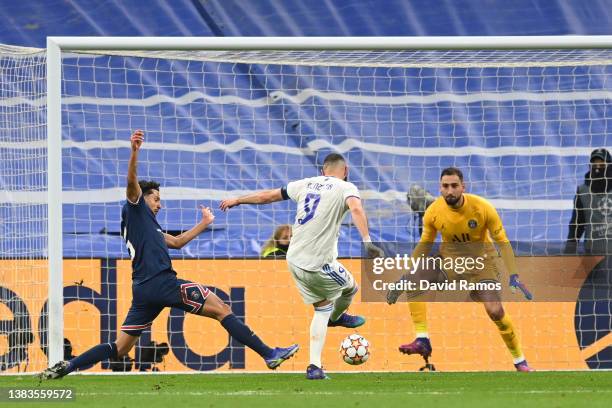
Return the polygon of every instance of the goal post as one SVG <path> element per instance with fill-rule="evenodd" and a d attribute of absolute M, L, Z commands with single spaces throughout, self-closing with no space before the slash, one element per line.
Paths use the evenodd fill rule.
<path fill-rule="evenodd" d="M 412 242 L 418 239 L 418 223 L 405 199 L 417 184 L 435 196 L 440 169 L 453 164 L 465 169 L 469 189 L 490 199 L 500 212 L 512 241 L 526 243 L 521 254 L 542 255 L 534 245 L 541 243 L 558 248 L 564 241 L 577 183 L 581 183 L 592 149 L 612 145 L 608 122 L 612 123 L 612 36 L 529 36 L 513 37 L 48 37 L 43 65 L 46 69 L 46 117 L 46 247 L 37 255 L 48 260 L 47 323 L 48 360 L 35 366 L 51 365 L 65 357 L 64 337 L 70 339 L 77 354 L 100 342 L 113 341 L 129 304 L 129 259 L 116 232 L 124 191 L 129 131 L 142 127 L 147 134 L 139 165 L 139 177 L 160 179 L 162 201 L 169 203 L 159 215 L 162 228 L 179 232 L 191 227 L 197 219 L 197 204 L 214 205 L 218 200 L 262 188 L 275 188 L 293 179 L 316 175 L 324 155 L 334 151 L 347 155 L 353 181 L 360 188 L 375 240 Z M 287 202 L 264 208 L 239 208 L 217 218 L 212 229 L 180 253 L 171 253 L 180 277 L 218 286 L 218 294 L 269 343 L 299 342 L 306 347 L 309 312 L 290 282 L 283 262 L 259 259 L 260 248 L 278 225 L 292 223 L 293 209 Z M 601 347 L 600 305 L 524 304 L 509 305 L 521 333 L 526 333 L 525 353 L 537 368 L 564 369 L 612 366 L 612 361 Z M 197 335 L 208 330 L 222 338 L 212 325 L 167 311 L 137 347 L 136 361 L 149 340 L 169 343 L 168 370 L 261 369 L 254 356 L 226 338 L 207 343 Z M 449 319 L 450 307 L 435 303 L 430 309 L 431 332 L 443 370 L 474 369 L 461 359 L 480 355 L 468 335 L 483 335 L 483 369 L 505 369 L 510 361 L 495 330 L 478 306 L 468 305 L 458 321 Z M 407 307 L 358 302 L 353 309 L 371 317 L 372 331 L 361 332 L 373 345 L 372 359 L 361 369 L 388 370 L 413 369 L 417 361 L 394 361 L 396 347 L 414 335 Z M 359 276 L 360 241 L 354 227 L 346 222 L 341 231 L 340 254 Z M 335 371 L 348 369 L 335 354 L 338 335 L 329 334 L 325 366 Z M 537 314 L 548 322 L 557 318 L 564 323 L 539 331 Z M 290 328 L 280 326 L 278 316 L 287 312 L 296 317 Z M 551 346 L 547 332 L 559 337 L 559 346 Z M 464 326 L 466 333 L 448 335 L 445 330 L 459 331 Z M 300 359 L 287 368 L 302 370 Z"/>
<path fill-rule="evenodd" d="M 64 303 L 63 286 L 63 233 L 62 222 L 63 218 L 62 209 L 62 137 L 61 76 L 61 50 L 60 45 L 48 38 L 47 43 L 47 143 L 48 217 L 48 251 L 49 273 L 48 300 L 48 365 L 52 366 L 64 358 L 64 330 L 63 311 Z"/>
<path fill-rule="evenodd" d="M 610 47 L 612 36 L 591 36 L 570 35 L 566 36 L 478 36 L 392 37 L 48 37 L 48 44 L 55 44 L 63 51 L 88 50 L 111 50 L 116 51 L 139 50 L 156 50 L 175 51 L 190 50 L 195 51 L 218 50 L 266 50 L 270 51 L 289 50 L 419 50 L 470 50 L 491 49 L 496 50 L 517 49 L 606 49 Z"/>

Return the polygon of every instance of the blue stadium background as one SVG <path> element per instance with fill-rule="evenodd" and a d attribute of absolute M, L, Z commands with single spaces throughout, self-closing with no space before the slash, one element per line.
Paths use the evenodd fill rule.
<path fill-rule="evenodd" d="M 489 104 L 486 100 L 463 104 L 444 100 L 434 105 L 374 106 L 331 101 L 314 108 L 315 103 L 294 104 L 286 100 L 260 108 L 245 106 L 205 104 L 201 99 L 186 105 L 163 103 L 151 107 L 64 105 L 64 139 L 79 143 L 87 138 L 99 141 L 124 140 L 129 129 L 146 128 L 149 142 L 196 144 L 211 142 L 229 144 L 242 139 L 258 145 L 281 143 L 290 148 L 304 148 L 314 141 L 326 141 L 335 146 L 349 140 L 390 147 L 384 153 L 355 148 L 345 151 L 352 166 L 351 178 L 362 190 L 406 192 L 414 182 L 423 185 L 435 194 L 439 168 L 451 164 L 466 169 L 471 191 L 495 200 L 551 200 L 549 206 L 500 209 L 511 240 L 527 243 L 522 252 L 539 252 L 530 243 L 546 242 L 556 248 L 565 236 L 573 194 L 586 169 L 589 148 L 609 145 L 609 99 L 585 97 L 591 90 L 610 91 L 607 68 L 590 68 L 590 76 L 579 76 L 587 70 L 534 71 L 516 81 L 511 70 L 482 72 L 483 77 L 466 79 L 470 70 L 436 71 L 443 81 L 422 80 L 433 72 L 402 71 L 391 81 L 378 83 L 370 78 L 375 69 L 354 70 L 351 79 L 362 95 L 398 96 L 416 88 L 414 95 L 428 95 L 442 91 L 464 96 L 477 92 L 577 92 L 577 99 L 559 103 L 512 101 Z M 145 8 L 140 1 L 86 1 L 8 2 L 0 9 L 5 23 L 0 29 L 0 43 L 44 47 L 46 35 L 169 35 L 173 36 L 302 35 L 494 35 L 603 34 L 609 31 L 610 1 L 439 1 L 434 8 L 431 2 L 413 1 L 311 2 L 307 8 L 301 1 L 172 1 L 150 1 Z M 235 152 L 214 150 L 204 153 L 169 150 L 147 152 L 143 160 L 161 164 L 147 167 L 141 175 L 158 179 L 164 187 L 200 188 L 220 191 L 278 187 L 293 179 L 314 175 L 329 147 L 304 155 L 247 148 Z M 125 98 L 161 95 L 178 98 L 188 90 L 199 90 L 208 95 L 221 94 L 216 85 L 233 67 L 190 67 L 188 74 L 151 77 L 131 70 L 126 79 L 130 86 L 104 84 L 111 76 L 109 68 L 121 66 L 122 60 L 102 60 L 78 71 L 68 64 L 65 68 L 65 95 Z M 271 233 L 274 225 L 291 221 L 289 203 L 269 207 L 243 209 L 217 219 L 218 230 L 197 240 L 182 256 L 256 256 L 260 245 Z M 123 245 L 117 237 L 119 208 L 119 204 L 69 204 L 64 207 L 65 255 L 70 257 L 125 256 Z M 70 191 L 92 191 L 123 186 L 127 148 L 64 149 L 64 189 Z M 233 95 L 249 100 L 265 97 L 276 91 L 298 92 L 305 88 L 351 93 L 351 84 L 332 70 L 304 82 L 289 76 L 282 78 L 269 70 L 242 77 Z M 373 220 L 374 237 L 383 240 L 416 240 L 413 216 L 395 203 L 381 202 L 372 207 L 387 215 Z M 396 154 L 392 148 L 450 148 L 465 147 L 491 149 L 506 147 L 550 147 L 553 153 L 538 155 L 495 155 L 427 156 Z M 187 229 L 192 223 L 195 201 L 169 204 L 160 221 L 171 230 Z M 343 228 L 340 255 L 357 256 L 360 249 L 354 228 Z M 253 118 L 266 114 L 274 123 L 270 128 Z M 377 174 L 376 167 L 397 169 L 390 177 Z M 476 126 L 455 124 L 457 113 Z M 554 149 L 575 149 L 576 154 L 556 154 Z M 203 68 L 220 71 L 219 75 L 200 75 Z M 411 124 L 400 128 L 392 122 Z M 327 126 L 314 125 L 323 120 Z M 204 202 L 216 207 L 214 200 Z M 355 126 L 364 117 L 364 124 Z"/>
<path fill-rule="evenodd" d="M 440 81 L 422 80 L 433 72 L 401 71 L 393 81 L 378 83 L 370 78 L 375 69 L 354 70 L 351 79 L 362 95 L 398 96 L 416 88 L 415 96 L 443 92 L 466 96 L 476 92 L 576 92 L 576 100 L 554 103 L 525 101 L 459 103 L 441 100 L 432 108 L 424 104 L 378 106 L 329 101 L 318 106 L 283 101 L 263 107 L 207 104 L 201 99 L 182 106 L 167 102 L 150 107 L 65 104 L 63 139 L 78 143 L 88 138 L 100 142 L 103 149 L 64 148 L 64 189 L 68 191 L 92 191 L 123 186 L 128 149 L 103 147 L 105 141 L 124 140 L 129 129 L 146 128 L 149 142 L 193 144 L 216 142 L 226 145 L 241 139 L 259 145 L 280 143 L 289 148 L 307 148 L 310 142 L 325 141 L 335 147 L 348 140 L 388 147 L 384 152 L 355 147 L 346 151 L 352 166 L 351 178 L 362 190 L 406 192 L 414 182 L 423 185 L 435 194 L 439 168 L 452 164 L 466 169 L 471 191 L 495 200 L 523 201 L 522 208 L 499 207 L 511 240 L 528 243 L 521 252 L 543 252 L 530 244 L 544 242 L 555 248 L 564 239 L 576 185 L 582 181 L 591 148 L 609 145 L 609 96 L 589 97 L 590 91 L 610 91 L 608 67 L 589 68 L 590 76 L 581 76 L 587 69 L 536 70 L 517 80 L 512 78 L 513 70 L 482 71 L 482 78 L 472 78 L 469 70 L 437 71 Z M 302 35 L 494 35 L 606 34 L 609 30 L 610 1 L 446 1 L 434 2 L 412 1 L 312 2 L 306 7 L 301 1 L 172 1 L 150 1 L 145 8 L 140 1 L 86 1 L 6 2 L 0 10 L 6 23 L 0 28 L 0 43 L 44 47 L 46 35 L 169 35 L 173 36 Z M 163 187 L 194 188 L 222 191 L 278 187 L 290 180 L 316 174 L 322 157 L 333 149 L 323 148 L 310 154 L 270 153 L 262 149 L 243 148 L 235 152 L 219 149 L 203 153 L 167 150 L 146 152 L 144 160 L 161 165 L 148 165 L 142 175 L 160 180 Z M 177 97 L 191 89 L 215 96 L 217 83 L 232 66 L 206 68 L 220 74 L 203 76 L 192 62 L 189 74 L 149 77 L 134 70 L 127 75 L 128 86 L 103 84 L 111 76 L 109 68 L 123 64 L 121 60 L 102 60 L 77 71 L 68 64 L 65 68 L 65 95 L 123 98 L 159 95 Z M 275 225 L 291 221 L 289 202 L 261 209 L 247 208 L 217 218 L 218 230 L 197 240 L 182 256 L 254 256 Z M 123 245 L 116 235 L 120 203 L 110 204 L 69 204 L 64 207 L 65 255 L 70 257 L 125 256 Z M 241 76 L 239 86 L 232 95 L 249 100 L 265 97 L 276 91 L 298 92 L 305 88 L 353 93 L 348 78 L 334 77 L 333 68 L 327 75 L 301 82 L 288 75 L 281 80 L 272 70 Z M 373 218 L 374 237 L 384 240 L 410 241 L 416 239 L 412 215 L 396 203 L 380 202 L 371 207 L 387 215 Z M 474 153 L 456 156 L 396 154 L 392 148 L 482 148 L 491 150 L 511 146 L 521 149 L 550 147 L 549 154 L 485 155 Z M 171 230 L 187 229 L 193 222 L 194 201 L 169 204 L 160 221 Z M 357 256 L 360 249 L 354 228 L 342 228 L 341 256 Z M 265 113 L 274 123 L 270 128 L 255 119 Z M 376 172 L 378 168 L 396 169 L 389 178 Z M 454 123 L 458 114 L 476 126 Z M 546 200 L 531 208 L 523 204 L 530 200 Z M 392 122 L 411 124 L 400 128 Z M 320 119 L 327 126 L 315 126 Z M 203 201 L 216 207 L 217 201 Z M 361 117 L 367 119 L 356 128 Z"/>

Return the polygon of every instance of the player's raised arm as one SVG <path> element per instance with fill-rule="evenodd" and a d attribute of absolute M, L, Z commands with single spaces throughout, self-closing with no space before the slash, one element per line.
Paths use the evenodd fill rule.
<path fill-rule="evenodd" d="M 130 138 L 131 144 L 131 153 L 128 165 L 126 197 L 130 203 L 136 203 L 138 200 L 142 192 L 138 182 L 137 171 L 138 154 L 144 140 L 144 132 L 140 130 L 135 130 Z"/>
<path fill-rule="evenodd" d="M 178 236 L 174 236 L 169 234 L 164 234 L 165 240 L 168 247 L 174 249 L 180 249 L 192 240 L 201 233 L 213 222 L 215 217 L 209 207 L 200 206 L 202 218 L 198 224 L 197 224 L 189 230 L 184 232 Z"/>
<path fill-rule="evenodd" d="M 218 207 L 223 211 L 227 211 L 229 209 L 242 204 L 266 204 L 274 202 L 281 201 L 285 199 L 280 188 L 276 188 L 278 189 L 263 190 L 252 193 L 236 198 L 223 200 Z"/>

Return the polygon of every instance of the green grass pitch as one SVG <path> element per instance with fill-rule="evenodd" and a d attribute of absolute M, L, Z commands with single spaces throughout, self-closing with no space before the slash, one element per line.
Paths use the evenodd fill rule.
<path fill-rule="evenodd" d="M 323 381 L 306 381 L 303 374 L 272 373 L 268 374 L 121 375 L 71 375 L 61 380 L 41 382 L 31 376 L 0 376 L 0 388 L 30 388 L 34 387 L 55 388 L 73 388 L 76 393 L 76 401 L 67 403 L 35 403 L 21 402 L 13 404 L 2 402 L 2 406 L 96 407 L 115 408 L 244 407 L 304 407 L 308 406 L 347 407 L 371 407 L 380 408 L 392 406 L 411 407 L 533 407 L 610 407 L 612 399 L 612 371 L 584 372 L 545 372 L 525 373 L 505 372 L 453 373 L 353 373 L 349 374 L 331 373 L 332 379 Z"/>

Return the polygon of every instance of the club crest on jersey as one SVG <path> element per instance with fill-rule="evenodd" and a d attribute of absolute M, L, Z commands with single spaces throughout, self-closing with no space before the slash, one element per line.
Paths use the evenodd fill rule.
<path fill-rule="evenodd" d="M 200 294 L 196 291 L 192 291 L 191 294 L 191 298 L 194 300 L 198 300 L 200 298 Z"/>
<path fill-rule="evenodd" d="M 478 225 L 477 221 L 474 219 L 470 219 L 468 222 L 468 227 L 472 229 L 475 229 Z"/>

